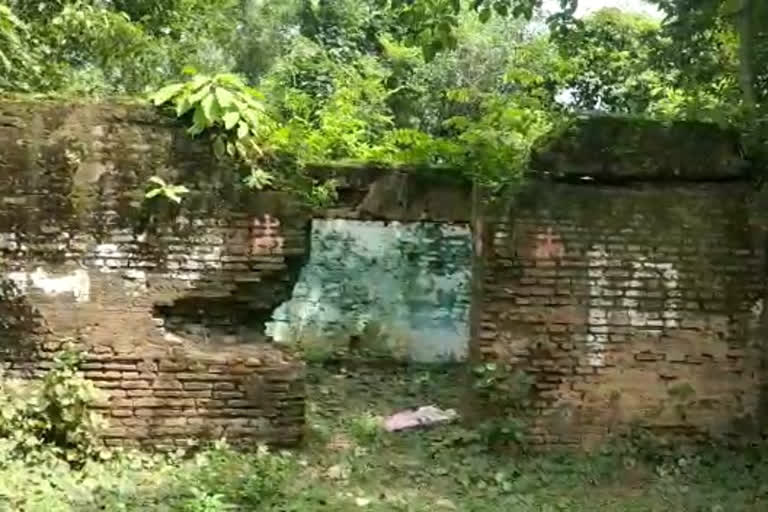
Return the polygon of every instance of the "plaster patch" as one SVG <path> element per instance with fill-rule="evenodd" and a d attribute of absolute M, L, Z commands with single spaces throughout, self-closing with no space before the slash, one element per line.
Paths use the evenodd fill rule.
<path fill-rule="evenodd" d="M 277 307 L 266 333 L 280 343 L 315 343 L 331 347 L 357 337 L 368 348 L 373 345 L 391 355 L 407 355 L 411 360 L 428 362 L 465 359 L 468 351 L 469 337 L 469 306 L 472 240 L 468 226 L 430 223 L 411 223 L 322 219 L 313 221 L 309 261 L 303 268 L 290 300 Z"/>
<path fill-rule="evenodd" d="M 56 276 L 49 274 L 41 268 L 37 268 L 34 272 L 30 273 L 24 272 L 12 272 L 7 275 L 8 279 L 14 282 L 19 291 L 24 294 L 28 293 L 32 289 L 37 289 L 48 295 L 57 295 L 71 293 L 77 302 L 82 303 L 90 301 L 90 290 L 91 286 L 90 279 L 88 272 L 82 269 L 75 270 L 72 273 L 61 276 Z"/>

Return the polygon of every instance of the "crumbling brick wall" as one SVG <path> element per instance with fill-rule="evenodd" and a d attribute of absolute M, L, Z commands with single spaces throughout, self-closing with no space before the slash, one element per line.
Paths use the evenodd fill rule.
<path fill-rule="evenodd" d="M 733 169 L 728 166 L 728 182 L 715 181 L 717 160 L 713 158 L 702 182 L 691 167 L 680 175 L 634 172 L 617 161 L 619 179 L 607 184 L 569 174 L 567 154 L 548 158 L 549 169 L 576 182 L 535 181 L 485 209 L 476 220 L 478 253 L 474 317 L 473 346 L 477 360 L 501 360 L 533 376 L 531 442 L 547 444 L 592 445 L 637 424 L 658 432 L 698 439 L 759 432 L 762 423 L 764 371 L 763 323 L 765 288 L 765 224 L 754 205 L 755 189 L 744 177 L 733 179 Z M 597 150 L 590 165 L 580 160 L 579 174 L 592 167 L 606 174 Z"/>
<path fill-rule="evenodd" d="M 172 445 L 190 437 L 222 436 L 289 444 L 299 441 L 303 425 L 303 364 L 264 344 L 263 321 L 280 302 L 288 298 L 305 257 L 309 212 L 288 197 L 272 193 L 249 194 L 231 185 L 238 182 L 236 169 L 213 160 L 207 144 L 193 141 L 181 127 L 146 108 L 129 105 L 67 105 L 60 103 L 7 102 L 0 106 L 0 139 L 5 147 L 0 165 L 0 311 L 0 337 L 6 353 L 5 366 L 12 376 L 36 377 L 50 367 L 52 354 L 63 339 L 75 340 L 86 353 L 83 374 L 108 393 L 108 401 L 99 405 L 110 420 L 108 441 Z M 154 175 L 191 185 L 193 190 L 180 207 L 163 200 L 144 202 L 147 178 Z"/>
<path fill-rule="evenodd" d="M 131 104 L 67 104 L 60 102 L 0 101 L 0 141 L 5 149 L 0 160 L 0 344 L 5 368 L 13 375 L 35 378 L 52 366 L 51 357 L 63 339 L 76 341 L 86 353 L 85 375 L 109 393 L 109 400 L 100 407 L 112 419 L 108 440 L 146 444 L 171 444 L 210 434 L 286 443 L 298 441 L 303 423 L 303 366 L 270 344 L 265 328 L 275 309 L 289 299 L 308 256 L 311 220 L 316 217 L 366 220 L 431 221 L 464 225 L 469 219 L 469 188 L 466 183 L 371 168 L 315 169 L 324 176 L 335 175 L 341 200 L 334 209 L 314 210 L 287 194 L 245 189 L 236 163 L 216 160 L 204 139 L 192 140 L 180 124 L 146 106 Z M 145 200 L 148 179 L 155 175 L 192 188 L 179 206 L 164 199 Z"/>
<path fill-rule="evenodd" d="M 189 441 L 224 438 L 234 443 L 263 441 L 287 446 L 299 443 L 303 436 L 305 390 L 301 366 L 279 351 L 258 345 L 238 345 L 227 347 L 197 346 L 135 346 L 131 348 L 89 344 L 77 348 L 86 349 L 80 368 L 84 376 L 101 390 L 102 397 L 94 407 L 109 423 L 103 437 L 108 445 L 168 447 L 188 446 Z M 53 367 L 56 354 L 61 350 L 71 348 L 60 341 L 40 342 L 33 350 L 7 354 L 2 365 L 6 375 L 15 378 L 39 378 Z"/>

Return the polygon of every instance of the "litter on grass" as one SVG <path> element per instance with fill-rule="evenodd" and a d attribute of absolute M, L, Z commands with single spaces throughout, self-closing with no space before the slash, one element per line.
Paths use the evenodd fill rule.
<path fill-rule="evenodd" d="M 395 432 L 420 427 L 431 426 L 439 424 L 451 422 L 458 418 L 458 413 L 452 409 L 443 410 L 433 405 L 429 405 L 396 413 L 385 419 L 384 427 L 388 432 Z"/>

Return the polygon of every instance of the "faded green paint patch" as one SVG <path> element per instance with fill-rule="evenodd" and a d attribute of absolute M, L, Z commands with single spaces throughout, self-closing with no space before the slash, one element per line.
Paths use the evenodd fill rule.
<path fill-rule="evenodd" d="M 278 342 L 345 349 L 353 345 L 390 356 L 426 362 L 465 359 L 468 350 L 469 324 L 471 237 L 468 226 L 430 223 L 391 223 L 342 220 L 315 220 L 313 224 L 310 257 L 294 289 L 292 298 L 277 309 L 266 332 Z"/>

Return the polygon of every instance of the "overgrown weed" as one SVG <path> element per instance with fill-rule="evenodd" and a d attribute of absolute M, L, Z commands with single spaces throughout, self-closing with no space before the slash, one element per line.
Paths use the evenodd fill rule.
<path fill-rule="evenodd" d="M 268 512 L 360 511 L 493 512 L 500 510 L 527 512 L 585 512 L 593 510 L 651 512 L 670 510 L 700 512 L 763 511 L 768 503 L 768 467 L 765 462 L 768 447 L 760 445 L 751 450 L 735 450 L 720 446 L 702 446 L 686 449 L 660 441 L 642 430 L 631 431 L 591 453 L 515 451 L 498 447 L 515 445 L 515 438 L 500 443 L 496 435 L 505 428 L 517 432 L 521 426 L 505 427 L 505 421 L 474 429 L 460 423 L 429 429 L 387 434 L 381 426 L 382 417 L 403 408 L 430 403 L 455 408 L 461 398 L 456 385 L 462 368 L 351 369 L 311 367 L 308 423 L 314 427 L 305 448 L 289 453 L 275 453 L 263 448 L 253 451 L 234 450 L 222 441 L 190 453 L 151 454 L 126 450 L 108 450 L 109 457 L 84 455 L 75 466 L 54 445 L 43 443 L 20 453 L 13 439 L 0 443 L 0 511 L 27 512 L 165 511 L 170 512 L 221 512 L 258 510 Z"/>

